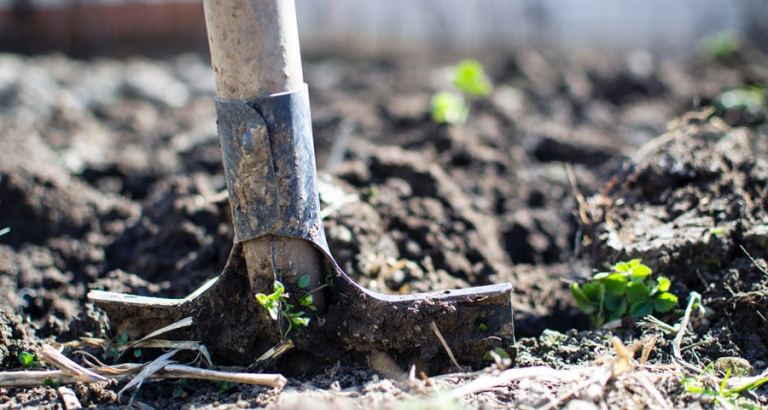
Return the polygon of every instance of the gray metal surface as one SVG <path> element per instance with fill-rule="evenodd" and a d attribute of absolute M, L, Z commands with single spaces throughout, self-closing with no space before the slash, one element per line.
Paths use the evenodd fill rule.
<path fill-rule="evenodd" d="M 302 89 L 288 93 L 257 97 L 248 102 L 216 99 L 216 108 L 223 159 L 230 201 L 232 207 L 235 241 L 239 243 L 269 234 L 306 239 L 330 254 L 321 222 L 309 104 L 308 90 L 306 84 Z"/>

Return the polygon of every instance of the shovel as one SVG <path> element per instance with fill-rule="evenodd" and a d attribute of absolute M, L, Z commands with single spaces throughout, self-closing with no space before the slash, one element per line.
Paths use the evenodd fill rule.
<path fill-rule="evenodd" d="M 235 234 L 233 247 L 223 272 L 184 299 L 166 299 L 100 291 L 89 291 L 88 298 L 107 313 L 114 333 L 127 333 L 132 341 L 189 316 L 194 325 L 174 331 L 169 337 L 202 342 L 217 360 L 241 366 L 253 365 L 281 346 L 294 348 L 280 359 L 280 365 L 305 371 L 340 360 L 360 364 L 370 355 L 383 353 L 400 364 L 420 363 L 433 372 L 444 368 L 450 356 L 454 364 L 481 366 L 487 351 L 510 348 L 514 337 L 511 302 L 512 286 L 505 284 L 405 295 L 377 294 L 358 285 L 342 271 L 330 253 L 321 221 L 307 87 L 303 80 L 295 8 L 292 0 L 203 0 L 217 92 L 216 105 L 218 127 Z M 256 294 L 269 295 L 282 284 L 285 290 L 270 313 L 257 302 Z"/>

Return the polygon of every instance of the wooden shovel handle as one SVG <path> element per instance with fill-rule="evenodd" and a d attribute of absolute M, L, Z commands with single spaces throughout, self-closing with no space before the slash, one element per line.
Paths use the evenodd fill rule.
<path fill-rule="evenodd" d="M 204 0 L 205 15 L 211 56 L 217 87 L 217 95 L 220 99 L 247 101 L 259 96 L 288 92 L 300 89 L 304 85 L 294 0 Z M 319 253 L 310 242 L 300 239 L 268 235 L 243 242 L 243 254 L 253 292 L 271 292 L 273 280 L 279 279 L 287 284 L 297 282 L 301 275 L 310 275 L 310 289 L 318 288 L 324 279 L 322 275 L 322 260 Z M 324 298 L 321 293 L 315 293 L 315 305 L 321 312 L 324 308 Z"/>
<path fill-rule="evenodd" d="M 257 96 L 293 91 L 302 86 L 303 80 L 295 7 L 293 0 L 203 0 L 211 57 L 217 85 L 217 94 L 219 98 L 245 101 Z"/>

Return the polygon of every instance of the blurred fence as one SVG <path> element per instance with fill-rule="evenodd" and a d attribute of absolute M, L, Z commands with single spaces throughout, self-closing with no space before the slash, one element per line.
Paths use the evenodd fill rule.
<path fill-rule="evenodd" d="M 768 16 L 768 1 L 762 0 L 296 0 L 302 45 L 305 52 L 340 52 L 373 55 L 397 52 L 459 51 L 466 52 L 510 49 L 522 46 L 544 47 L 556 49 L 599 48 L 618 50 L 642 48 L 665 54 L 688 54 L 703 36 L 725 30 L 743 33 L 764 47 Z M 73 54 L 111 54 L 176 52 L 186 50 L 205 51 L 207 47 L 201 0 L 0 0 L 0 51 L 36 52 L 58 50 Z"/>

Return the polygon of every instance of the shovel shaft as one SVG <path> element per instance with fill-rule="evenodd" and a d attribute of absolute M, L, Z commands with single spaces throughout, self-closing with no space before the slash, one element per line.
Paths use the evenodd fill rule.
<path fill-rule="evenodd" d="M 217 87 L 217 94 L 220 99 L 249 100 L 256 96 L 280 93 L 296 90 L 302 86 L 303 80 L 295 7 L 293 0 L 204 0 L 204 8 L 211 56 Z"/>
<path fill-rule="evenodd" d="M 248 101 L 256 97 L 291 92 L 304 87 L 294 0 L 204 0 L 205 15 L 213 69 L 215 74 L 218 99 Z M 253 292 L 271 292 L 273 280 L 279 280 L 288 283 L 295 283 L 301 275 L 309 275 L 311 288 L 319 286 L 322 279 L 321 258 L 313 245 L 305 240 L 278 236 L 271 234 L 243 242 L 243 251 Z M 324 304 L 322 294 L 315 294 L 315 306 L 321 309 Z"/>

